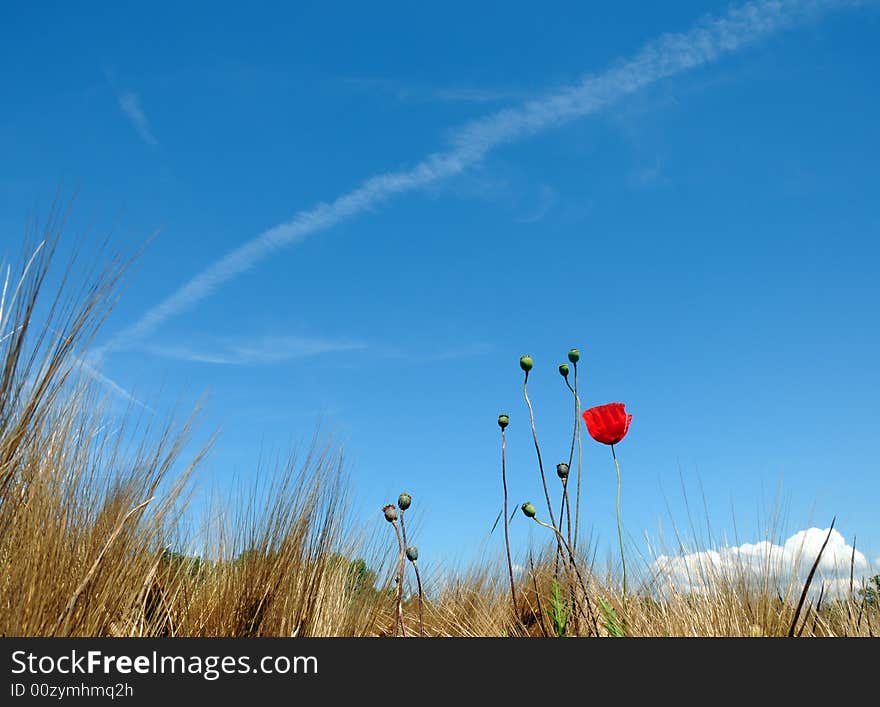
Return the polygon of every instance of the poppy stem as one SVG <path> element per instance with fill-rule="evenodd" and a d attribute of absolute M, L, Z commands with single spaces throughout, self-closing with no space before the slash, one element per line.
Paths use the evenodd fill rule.
<path fill-rule="evenodd" d="M 537 614 L 542 633 L 545 638 L 550 637 L 544 621 L 544 611 L 542 605 L 540 592 L 537 581 L 537 577 L 532 553 L 530 549 L 529 559 L 530 567 L 530 575 L 532 580 L 537 606 Z"/>
<path fill-rule="evenodd" d="M 587 585 L 578 567 L 571 547 L 567 544 L 565 539 L 561 532 L 554 526 L 543 522 L 535 516 L 533 520 L 540 525 L 551 530 L 555 533 L 560 550 L 564 547 L 568 554 L 569 560 L 569 566 L 574 572 L 584 594 L 590 617 L 594 619 L 594 615 Z"/>
<path fill-rule="evenodd" d="M 404 517 L 405 515 L 405 511 L 401 509 L 400 514 L 400 523 L 402 539 L 404 550 L 408 545 L 407 536 L 406 534 Z"/>
<path fill-rule="evenodd" d="M 403 591 L 406 575 L 405 567 L 406 565 L 405 556 L 406 548 L 409 546 L 405 527 L 405 512 L 401 507 L 400 514 L 400 528 L 402 539 L 403 558 L 400 562 L 401 567 L 400 572 L 400 591 L 401 599 Z M 403 613 L 401 609 L 401 624 L 403 627 Z M 404 629 L 404 636 L 405 634 L 405 627 Z"/>
<path fill-rule="evenodd" d="M 407 636 L 403 617 L 402 604 L 403 582 L 404 576 L 405 550 L 400 529 L 395 520 L 391 523 L 394 527 L 399 546 L 399 558 L 397 578 L 396 607 L 396 614 L 395 637 L 397 634 L 398 625 L 403 637 Z"/>
<path fill-rule="evenodd" d="M 560 523 L 565 516 L 567 528 L 567 545 L 571 553 L 575 552 L 572 542 L 572 535 L 571 512 L 569 495 L 567 489 L 567 484 L 568 478 L 561 478 L 562 488 L 562 497 L 560 509 Z M 554 574 L 558 574 L 559 560 L 559 553 L 557 553 Z M 575 606 L 574 589 L 572 585 L 571 590 L 571 598 L 572 606 Z M 576 612 L 574 615 L 575 625 L 577 626 L 579 622 L 579 616 Z"/>
<path fill-rule="evenodd" d="M 574 374 L 574 390 L 573 388 L 575 406 L 574 425 L 575 425 L 578 453 L 578 458 L 575 507 L 574 534 L 572 539 L 574 552 L 577 552 L 577 548 L 579 535 L 579 517 L 581 494 L 582 447 L 580 420 L 580 409 L 581 405 L 578 392 L 578 370 L 577 361 L 573 362 Z M 571 466 L 571 458 L 568 465 Z"/>
<path fill-rule="evenodd" d="M 401 507 L 400 514 L 400 526 L 402 538 L 402 545 L 404 553 L 404 558 L 401 562 L 401 582 L 404 583 L 406 575 L 405 566 L 406 566 L 405 557 L 406 548 L 409 546 L 405 527 L 405 512 Z M 401 623 L 403 620 L 403 614 L 401 614 Z M 401 595 L 403 591 L 403 587 L 401 585 Z"/>
<path fill-rule="evenodd" d="M 416 576 L 418 591 L 419 615 L 420 638 L 425 636 L 424 630 L 423 611 L 423 594 L 422 585 L 419 568 L 416 560 L 412 561 L 412 563 Z"/>
<path fill-rule="evenodd" d="M 572 539 L 572 535 L 571 512 L 569 496 L 567 488 L 567 479 L 563 479 L 563 501 L 565 505 L 567 530 L 567 540 L 569 545 L 574 552 L 574 547 Z M 560 514 L 560 516 L 560 522 L 562 519 Z"/>
<path fill-rule="evenodd" d="M 566 519 L 567 529 L 567 541 L 569 546 L 574 549 L 572 542 L 572 531 L 571 516 L 570 501 L 567 489 L 567 478 L 561 479 L 562 489 L 562 496 L 560 508 L 560 522 L 564 518 Z M 558 566 L 559 558 L 557 554 L 556 567 L 558 572 Z"/>
<path fill-rule="evenodd" d="M 573 362 L 575 373 L 575 388 L 572 387 L 567 378 L 563 380 L 573 396 L 574 408 L 574 421 L 568 465 L 570 470 L 573 459 L 575 443 L 577 439 L 579 451 L 579 459 L 577 483 L 577 493 L 575 515 L 575 525 L 574 536 L 572 536 L 570 500 L 567 491 L 567 479 L 564 480 L 563 487 L 564 492 L 562 509 L 567 509 L 567 535 L 568 541 L 574 551 L 576 551 L 578 528 L 578 515 L 580 500 L 580 469 L 581 457 L 580 452 L 579 399 L 576 391 L 577 379 L 577 363 Z M 560 521 L 562 520 L 563 510 L 560 510 Z"/>
<path fill-rule="evenodd" d="M 567 529 L 567 543 L 572 553 L 576 552 L 573 545 L 572 540 L 571 505 L 567 488 L 568 477 L 561 478 L 562 488 L 562 498 L 560 510 L 560 523 L 565 516 Z M 575 633 L 577 635 L 579 631 L 579 615 L 574 613 Z M 575 606 L 574 586 L 570 586 L 571 602 L 572 606 Z M 557 552 L 555 573 L 558 573 L 558 568 L 559 556 Z"/>
<path fill-rule="evenodd" d="M 538 461 L 540 474 L 542 481 L 546 501 L 551 522 L 555 528 L 556 523 L 551 500 L 542 461 L 540 449 L 536 431 L 534 411 L 530 400 L 527 391 L 528 371 L 526 370 L 523 387 L 524 397 L 529 410 L 532 433 Z"/>
<path fill-rule="evenodd" d="M 502 439 L 502 478 L 504 499 L 503 508 L 503 516 L 505 544 L 512 602 L 514 613 L 516 615 L 518 606 L 514 579 L 510 547 L 509 534 L 508 505 L 508 491 L 506 477 L 506 436 L 505 431 L 502 427 L 501 431 Z"/>
<path fill-rule="evenodd" d="M 617 519 L 617 524 L 622 564 L 623 576 L 623 597 L 625 606 L 627 592 L 627 572 L 624 549 L 621 520 L 620 500 L 621 496 L 621 476 L 619 463 L 617 459 L 613 443 L 611 449 L 617 473 L 617 499 L 616 503 Z"/>
<path fill-rule="evenodd" d="M 578 418 L 577 402 L 574 396 L 576 395 L 575 390 L 565 377 L 564 381 L 569 390 L 572 394 L 575 401 L 575 413 L 570 450 L 569 460 L 568 461 L 569 467 L 571 466 L 573 459 L 574 449 L 577 431 L 579 429 Z M 575 368 L 576 371 L 576 364 L 574 364 Z"/>

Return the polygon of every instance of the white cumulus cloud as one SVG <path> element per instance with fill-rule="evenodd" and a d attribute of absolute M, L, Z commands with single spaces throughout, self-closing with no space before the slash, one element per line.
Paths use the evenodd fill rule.
<path fill-rule="evenodd" d="M 731 582 L 743 581 L 754 586 L 766 585 L 785 594 L 788 587 L 793 586 L 800 590 L 826 539 L 828 543 L 821 557 L 812 585 L 812 591 L 819 592 L 824 584 L 826 595 L 841 596 L 849 593 L 851 569 L 856 587 L 860 587 L 869 569 L 869 564 L 864 554 L 847 543 L 843 535 L 838 531 L 813 527 L 796 533 L 780 544 L 764 541 L 676 555 L 659 555 L 651 565 L 651 573 L 655 577 L 658 590 L 663 592 L 674 591 L 681 593 L 710 591 Z"/>

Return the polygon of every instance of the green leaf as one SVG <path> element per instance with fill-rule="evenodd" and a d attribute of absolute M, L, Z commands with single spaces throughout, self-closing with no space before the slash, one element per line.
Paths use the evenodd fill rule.
<path fill-rule="evenodd" d="M 551 617 L 557 636 L 561 638 L 566 637 L 569 617 L 568 609 L 565 601 L 562 597 L 557 579 L 554 576 L 552 588 L 550 604 L 552 612 Z"/>
<path fill-rule="evenodd" d="M 620 620 L 617 616 L 615 611 L 604 598 L 598 596 L 598 601 L 603 617 L 603 625 L 611 637 L 626 637 L 626 632 Z"/>

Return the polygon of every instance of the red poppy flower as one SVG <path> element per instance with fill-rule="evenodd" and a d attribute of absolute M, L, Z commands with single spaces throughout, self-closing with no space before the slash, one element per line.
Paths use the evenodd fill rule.
<path fill-rule="evenodd" d="M 611 403 L 587 409 L 583 413 L 583 418 L 586 424 L 588 431 L 592 438 L 601 443 L 611 445 L 619 443 L 627 434 L 632 418 L 632 414 L 626 414 L 624 403 Z"/>

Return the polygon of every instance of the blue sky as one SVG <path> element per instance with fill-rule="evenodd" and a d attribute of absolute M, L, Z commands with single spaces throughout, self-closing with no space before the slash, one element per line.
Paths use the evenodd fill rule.
<path fill-rule="evenodd" d="M 511 500 L 541 499 L 518 362 L 523 352 L 536 359 L 530 387 L 547 468 L 567 456 L 572 410 L 556 368 L 572 345 L 580 348 L 583 405 L 623 400 L 635 417 L 621 453 L 624 523 L 634 546 L 688 521 L 682 485 L 699 525 L 709 516 L 714 534 L 741 542 L 761 540 L 780 493 L 788 532 L 831 522 L 871 560 L 880 554 L 876 514 L 880 485 L 876 450 L 880 347 L 877 326 L 878 199 L 880 12 L 876 3 L 784 1 L 740 6 L 716 2 L 535 4 L 331 5 L 127 4 L 58 7 L 34 2 L 6 14 L 0 34 L 0 255 L 15 256 L 27 218 L 45 212 L 55 192 L 78 193 L 64 249 L 110 232 L 116 248 L 131 251 L 158 229 L 98 342 L 102 373 L 158 411 L 191 403 L 208 389 L 202 436 L 220 428 L 220 438 L 203 466 L 204 482 L 223 489 L 257 474 L 256 463 L 310 438 L 317 424 L 344 444 L 359 513 L 383 530 L 379 508 L 405 489 L 414 495 L 423 561 L 467 562 L 483 547 L 500 503 L 498 412 L 508 412 Z M 585 439 L 585 516 L 602 558 L 615 558 L 614 469 L 607 448 Z M 542 537 L 518 517 L 511 527 L 517 548 Z M 487 548 L 501 550 L 499 532 Z"/>

